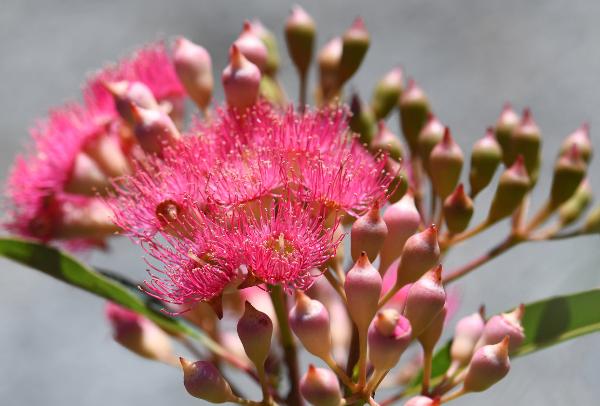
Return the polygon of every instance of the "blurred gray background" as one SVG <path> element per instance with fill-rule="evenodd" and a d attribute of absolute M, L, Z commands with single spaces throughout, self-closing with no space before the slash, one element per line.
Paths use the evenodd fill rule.
<path fill-rule="evenodd" d="M 345 29 L 358 14 L 364 17 L 373 40 L 367 60 L 351 83 L 366 97 L 377 78 L 398 62 L 423 86 L 441 120 L 449 125 L 466 152 L 496 118 L 504 101 L 512 101 L 517 107 L 530 106 L 544 134 L 544 168 L 533 206 L 538 207 L 548 188 L 552 162 L 561 139 L 585 120 L 591 121 L 594 140 L 600 117 L 600 1 L 459 1 L 453 0 L 301 1 L 319 24 L 319 45 Z M 217 73 L 226 65 L 226 49 L 239 32 L 244 18 L 258 17 L 281 38 L 282 26 L 291 4 L 285 1 L 114 1 L 2 0 L 0 7 L 0 173 L 4 179 L 14 156 L 27 143 L 27 128 L 53 106 L 77 97 L 85 74 L 147 42 L 181 33 L 211 50 Z M 0 269 L 0 405 L 130 405 L 199 404 L 184 392 L 179 371 L 136 358 L 114 343 L 102 317 L 103 301 L 34 272 L 1 260 Z M 518 247 L 460 282 L 463 296 L 460 314 L 471 313 L 483 300 L 491 313 L 548 296 L 596 287 L 600 282 L 598 238 L 582 239 Z M 591 335 L 515 361 L 508 377 L 485 394 L 468 396 L 455 403 L 466 405 L 593 405 L 600 399 L 598 372 L 600 335 Z M 110 254 L 92 254 L 91 262 L 138 277 L 145 273 L 140 251 L 124 240 L 113 242 Z M 449 268 L 462 263 L 504 236 L 504 226 L 496 226 L 472 243 L 453 252 L 446 262 Z M 282 79 L 293 96 L 298 86 L 289 60 L 284 55 Z M 590 170 L 592 187 L 600 192 L 599 162 L 594 162 Z M 481 208 L 490 199 L 489 193 L 481 197 Z M 390 126 L 398 130 L 395 116 Z"/>

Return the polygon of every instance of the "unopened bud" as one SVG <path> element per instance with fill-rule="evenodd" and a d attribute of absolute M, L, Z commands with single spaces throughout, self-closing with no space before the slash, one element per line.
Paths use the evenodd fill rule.
<path fill-rule="evenodd" d="M 177 75 L 190 97 L 201 110 L 205 110 L 209 105 L 211 100 L 214 84 L 212 69 L 212 64 L 210 54 L 202 47 L 182 37 L 176 39 L 173 52 L 173 61 Z"/>
<path fill-rule="evenodd" d="M 418 135 L 418 152 L 427 173 L 431 173 L 429 166 L 429 160 L 431 153 L 434 148 L 443 138 L 445 131 L 445 127 L 437 118 L 434 114 L 430 113 L 427 121 Z"/>
<path fill-rule="evenodd" d="M 255 104 L 258 98 L 261 76 L 259 68 L 248 60 L 240 51 L 235 44 L 230 47 L 230 63 L 224 70 L 222 74 L 222 83 L 224 88 L 227 104 L 231 107 L 242 111 Z"/>
<path fill-rule="evenodd" d="M 550 204 L 554 209 L 571 198 L 575 193 L 585 176 L 587 168 L 587 166 L 579 151 L 578 147 L 575 143 L 569 152 L 560 156 L 554 168 L 554 174 L 552 182 L 550 198 Z"/>
<path fill-rule="evenodd" d="M 493 129 L 489 128 L 486 133 L 486 135 L 475 143 L 472 151 L 469 178 L 471 190 L 471 196 L 474 197 L 490 183 L 497 168 L 502 159 L 502 150 L 500 145 L 494 136 Z"/>
<path fill-rule="evenodd" d="M 311 62 L 316 31 L 316 24 L 312 18 L 302 7 L 295 5 L 292 9 L 291 13 L 286 22 L 285 27 L 285 36 L 289 54 L 300 75 L 306 75 Z"/>
<path fill-rule="evenodd" d="M 469 392 L 480 392 L 486 390 L 506 376 L 510 369 L 510 363 L 508 355 L 509 337 L 505 336 L 499 343 L 482 347 L 476 351 L 469 365 L 464 382 L 464 391 Z"/>
<path fill-rule="evenodd" d="M 431 180 L 432 184 L 437 195 L 444 199 L 454 191 L 459 180 L 464 160 L 462 151 L 451 135 L 449 128 L 447 126 L 442 140 L 433 149 L 429 158 L 429 164 Z"/>
<path fill-rule="evenodd" d="M 359 96 L 355 92 L 352 96 L 350 107 L 352 115 L 349 121 L 349 126 L 351 130 L 358 134 L 360 143 L 366 146 L 370 145 L 374 138 L 376 125 L 374 116 L 369 106 L 363 104 Z"/>
<path fill-rule="evenodd" d="M 119 140 L 117 136 L 113 136 L 109 134 L 103 134 L 87 142 L 85 146 L 85 152 L 93 159 L 100 169 L 110 177 L 115 177 L 122 176 L 131 172 L 127 158 L 124 153 Z"/>
<path fill-rule="evenodd" d="M 585 123 L 569 135 L 563 142 L 560 149 L 560 155 L 564 155 L 569 153 L 574 145 L 576 145 L 580 153 L 583 160 L 588 164 L 592 156 L 592 145 L 589 133 L 589 125 Z"/>
<path fill-rule="evenodd" d="M 378 307 L 378 303 L 382 287 L 382 279 L 378 271 L 371 265 L 366 252 L 362 252 L 355 264 L 346 276 L 344 287 L 347 298 L 348 310 L 351 317 L 359 329 L 366 329 L 375 315 Z"/>
<path fill-rule="evenodd" d="M 150 110 L 135 106 L 132 106 L 135 124 L 134 131 L 136 138 L 143 150 L 148 153 L 160 154 L 163 149 L 168 145 L 172 145 L 181 138 L 181 136 L 174 123 L 167 114 L 159 110 Z"/>
<path fill-rule="evenodd" d="M 329 357 L 331 352 L 331 345 L 330 322 L 329 313 L 323 304 L 317 300 L 313 300 L 301 291 L 297 291 L 295 305 L 290 311 L 289 316 L 290 326 L 307 351 L 323 359 Z"/>
<path fill-rule="evenodd" d="M 510 167 L 503 172 L 499 180 L 495 194 L 493 198 L 488 217 L 488 221 L 495 222 L 500 220 L 512 214 L 522 201 L 530 187 L 530 180 L 525 167 L 523 157 L 519 156 L 511 167 Z"/>
<path fill-rule="evenodd" d="M 477 343 L 483 331 L 485 325 L 485 321 L 480 311 L 460 319 L 454 330 L 454 336 L 450 350 L 450 353 L 452 361 L 457 363 L 457 367 L 459 367 L 467 365 L 471 359 Z"/>
<path fill-rule="evenodd" d="M 406 172 L 398 162 L 392 159 L 388 159 L 386 162 L 386 171 L 394 176 L 388 188 L 388 191 L 393 191 L 388 195 L 388 200 L 392 203 L 396 203 L 407 193 L 408 189 L 408 178 Z"/>
<path fill-rule="evenodd" d="M 416 281 L 429 270 L 439 264 L 440 258 L 440 250 L 437 235 L 437 226 L 432 225 L 426 229 L 408 238 L 403 248 L 399 265 L 398 264 L 396 285 L 400 287 Z"/>
<path fill-rule="evenodd" d="M 273 324 L 268 315 L 259 311 L 250 304 L 250 302 L 246 302 L 244 314 L 240 319 L 237 325 L 237 331 L 246 353 L 248 357 L 259 369 L 263 367 L 266 360 L 269 354 L 271 344 L 271 340 L 273 332 Z"/>
<path fill-rule="evenodd" d="M 466 229 L 474 212 L 473 202 L 470 197 L 465 194 L 463 184 L 461 183 L 452 194 L 445 199 L 443 207 L 444 218 L 449 231 L 452 233 L 460 233 Z"/>
<path fill-rule="evenodd" d="M 420 215 L 415 205 L 413 196 L 408 192 L 397 202 L 387 207 L 382 215 L 388 229 L 388 233 L 380 252 L 380 270 L 383 275 L 392 262 L 400 256 L 407 240 L 411 236 L 417 231 L 421 221 Z"/>
<path fill-rule="evenodd" d="M 505 165 L 509 166 L 512 164 L 511 157 L 511 149 L 513 132 L 520 122 L 520 118 L 509 103 L 506 102 L 494 128 L 494 132 L 502 151 L 502 158 Z"/>
<path fill-rule="evenodd" d="M 337 377 L 330 369 L 318 368 L 311 364 L 305 374 L 300 381 L 300 391 L 303 397 L 311 404 L 315 406 L 340 406 L 342 403 L 342 395 Z"/>
<path fill-rule="evenodd" d="M 267 60 L 267 48 L 259 37 L 253 32 L 252 27 L 249 21 L 244 21 L 243 29 L 239 36 L 234 43 L 234 44 L 244 56 L 247 59 L 253 64 L 256 65 L 261 72 L 264 70 Z"/>
<path fill-rule="evenodd" d="M 380 371 L 385 371 L 394 367 L 398 362 L 401 356 L 412 340 L 412 330 L 408 320 L 393 309 L 385 309 L 377 314 L 368 331 L 369 359 L 374 368 Z"/>
<path fill-rule="evenodd" d="M 111 188 L 111 184 L 108 177 L 94 160 L 86 152 L 79 152 L 75 157 L 68 181 L 65 186 L 65 191 L 69 193 L 82 195 L 93 196 L 99 193 L 105 194 Z"/>
<path fill-rule="evenodd" d="M 136 82 L 121 81 L 119 82 L 104 83 L 105 88 L 111 93 L 115 102 L 115 108 L 124 121 L 131 125 L 134 125 L 134 117 L 132 109 L 132 105 L 151 110 L 159 110 L 159 105 L 152 92 L 144 83 Z"/>
<path fill-rule="evenodd" d="M 56 238 L 65 240 L 81 238 L 86 239 L 102 240 L 116 233 L 119 229 L 112 220 L 114 216 L 113 212 L 101 198 L 87 198 L 85 203 L 79 202 L 75 203 L 65 202 L 61 208 L 60 214 L 53 219 L 56 223 L 54 232 Z"/>
<path fill-rule="evenodd" d="M 384 121 L 382 119 L 378 124 L 378 130 L 376 135 L 371 144 L 371 150 L 376 152 L 380 151 L 388 153 L 389 157 L 397 161 L 401 160 L 403 156 L 403 152 L 402 145 L 398 137 L 387 128 Z"/>
<path fill-rule="evenodd" d="M 188 393 L 192 396 L 213 403 L 235 402 L 236 398 L 233 394 L 228 383 L 218 370 L 211 362 L 204 361 L 191 362 L 180 356 L 180 361 L 184 375 L 184 385 Z"/>
<path fill-rule="evenodd" d="M 417 281 L 411 287 L 407 296 L 404 311 L 404 316 L 409 320 L 412 327 L 413 337 L 418 337 L 429 326 L 444 307 L 446 299 L 446 295 L 442 284 L 441 277 L 442 268 L 440 264 L 437 267 L 427 272 Z"/>
<path fill-rule="evenodd" d="M 509 349 L 511 353 L 520 346 L 525 337 L 523 328 L 521 322 L 525 309 L 524 305 L 520 304 L 513 312 L 505 313 L 491 317 L 486 323 L 481 336 L 477 344 L 477 348 L 487 345 L 497 343 L 507 335 L 510 339 L 510 345 Z"/>
<path fill-rule="evenodd" d="M 367 213 L 357 219 L 354 223 L 351 230 L 351 253 L 353 261 L 357 261 L 362 252 L 366 252 L 370 261 L 374 262 L 379 253 L 388 233 L 387 227 L 379 212 L 379 204 L 375 203 Z"/>
<path fill-rule="evenodd" d="M 539 128 L 535 122 L 529 109 L 525 109 L 521 120 L 519 124 L 515 129 L 512 137 L 511 146 L 511 156 L 510 160 L 511 164 L 519 155 L 523 156 L 525 166 L 532 183 L 535 184 L 539 171 L 541 159 L 541 133 Z"/>
<path fill-rule="evenodd" d="M 267 57 L 264 69 L 265 75 L 272 77 L 274 77 L 279 69 L 280 63 L 280 56 L 275 35 L 262 24 L 259 20 L 256 19 L 251 22 L 251 31 L 262 41 L 266 48 L 267 52 Z"/>
<path fill-rule="evenodd" d="M 600 205 L 591 210 L 586 219 L 582 229 L 585 234 L 591 234 L 600 233 Z"/>
<path fill-rule="evenodd" d="M 371 106 L 377 120 L 384 119 L 398 103 L 403 90 L 403 73 L 401 67 L 396 67 L 383 76 L 376 85 L 372 95 Z"/>
<path fill-rule="evenodd" d="M 321 95 L 326 102 L 335 96 L 338 90 L 338 68 L 340 64 L 342 53 L 342 39 L 339 37 L 335 37 L 325 44 L 319 53 L 318 58 L 320 81 Z"/>
<path fill-rule="evenodd" d="M 439 406 L 440 404 L 440 399 L 438 398 L 432 399 L 428 397 L 424 396 L 417 396 L 409 399 L 404 405 L 405 406 Z"/>
<path fill-rule="evenodd" d="M 564 227 L 570 225 L 580 218 L 591 202 L 592 200 L 592 192 L 588 181 L 584 179 L 581 183 L 573 196 L 563 204 L 560 206 L 558 214 L 559 214 L 560 224 Z"/>
<path fill-rule="evenodd" d="M 443 331 L 444 325 L 445 320 L 447 315 L 447 308 L 445 305 L 442 309 L 425 329 L 417 338 L 421 345 L 425 353 L 431 354 L 435 346 L 439 340 Z"/>
<path fill-rule="evenodd" d="M 413 80 L 410 80 L 406 89 L 401 96 L 399 105 L 400 109 L 402 131 L 412 153 L 417 152 L 419 135 L 427 121 L 430 110 L 429 102 L 425 94 L 421 88 L 417 86 Z"/>
<path fill-rule="evenodd" d="M 362 18 L 358 17 L 354 21 L 350 28 L 345 32 L 342 38 L 342 54 L 339 66 L 338 78 L 340 86 L 353 76 L 360 66 L 369 47 L 370 43 L 370 37 Z"/>

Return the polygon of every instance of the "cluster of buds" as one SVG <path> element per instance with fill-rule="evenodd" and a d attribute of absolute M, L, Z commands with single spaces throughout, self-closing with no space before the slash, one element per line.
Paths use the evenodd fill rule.
<path fill-rule="evenodd" d="M 580 219 L 592 199 L 589 184 L 584 178 L 593 152 L 586 124 L 565 139 L 558 155 L 547 201 L 528 221 L 528 200 L 541 173 L 541 132 L 528 108 L 519 116 L 507 104 L 498 119 L 472 147 L 467 180 L 461 184 L 466 156 L 447 126 L 433 113 L 429 98 L 412 78 L 405 84 L 403 69 L 395 67 L 377 81 L 369 104 L 353 93 L 348 107 L 343 106 L 344 87 L 358 70 L 368 50 L 371 38 L 363 20 L 358 17 L 345 33 L 328 41 L 316 55 L 319 77 L 314 108 L 307 107 L 307 78 L 315 50 L 316 22 L 301 7 L 294 7 L 284 26 L 286 45 L 299 77 L 298 112 L 287 99 L 277 77 L 281 60 L 274 35 L 258 21 L 247 21 L 229 49 L 229 62 L 220 75 L 226 101 L 220 106 L 213 101 L 214 79 L 209 51 L 185 38 L 176 38 L 170 53 L 163 44 L 154 45 L 93 76 L 84 89 L 84 102 L 56 110 L 34 130 L 34 151 L 18 161 L 9 180 L 8 193 L 12 206 L 8 230 L 44 241 L 100 244 L 117 230 L 144 246 L 149 257 L 150 277 L 140 288 L 171 312 L 208 332 L 212 357 L 195 351 L 196 363 L 174 356 L 170 341 L 180 340 L 193 349 L 191 342 L 166 332 L 135 313 L 110 305 L 107 312 L 117 342 L 142 357 L 181 367 L 188 394 L 213 403 L 232 402 L 245 405 L 303 404 L 303 399 L 316 406 L 338 406 L 353 402 L 376 403 L 374 396 L 384 380 L 398 382 L 404 370 L 393 372 L 410 345 L 420 346 L 422 355 L 421 395 L 408 400 L 407 405 L 438 405 L 467 393 L 485 391 L 509 373 L 509 355 L 524 342 L 523 307 L 485 320 L 482 310 L 458 321 L 450 351 L 451 363 L 440 383 L 431 379 L 433 355 L 454 306 L 445 286 L 519 243 L 600 233 L 600 209 L 593 210 L 581 226 L 567 230 Z M 440 258 L 453 246 L 510 217 L 513 225 L 507 238 L 487 254 L 455 270 L 443 271 Z M 249 375 L 261 387 L 262 399 L 254 402 L 228 381 L 221 370 L 226 363 Z M 472 227 L 476 198 L 495 183 L 495 191 L 483 222 Z M 329 368 L 310 367 L 301 376 L 296 343 Z M 190 129 L 183 130 L 183 97 L 188 96 L 199 110 Z M 399 115 L 404 142 L 384 122 L 395 112 Z M 287 370 L 289 391 L 284 394 L 279 383 L 282 370 Z M 217 321 L 223 317 L 238 320 L 235 331 Z M 540 228 L 556 213 L 559 221 L 547 228 Z M 426 181 L 431 186 L 429 195 L 423 192 Z M 341 242 L 349 234 L 349 245 Z"/>

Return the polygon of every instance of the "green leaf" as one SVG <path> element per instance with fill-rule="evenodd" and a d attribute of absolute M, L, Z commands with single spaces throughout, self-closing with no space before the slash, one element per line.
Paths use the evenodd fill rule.
<path fill-rule="evenodd" d="M 152 301 L 144 299 L 132 289 L 113 279 L 107 277 L 93 270 L 68 254 L 49 246 L 24 240 L 11 238 L 0 238 L 0 256 L 7 258 L 24 265 L 35 269 L 66 283 L 84 290 L 132 310 L 148 318 L 165 330 L 173 334 L 186 335 L 200 341 L 210 350 L 217 354 L 221 355 L 224 349 L 202 332 L 175 318 L 168 316 L 152 305 Z"/>
<path fill-rule="evenodd" d="M 519 357 L 568 340 L 587 334 L 600 331 L 600 289 L 591 290 L 563 296 L 552 297 L 525 305 L 525 313 L 522 322 L 525 332 L 525 339 L 523 343 L 515 353 L 511 354 L 511 358 Z M 450 365 L 450 350 L 451 340 L 437 351 L 433 359 L 432 368 L 432 382 L 438 382 L 443 376 Z M 407 394 L 415 393 L 420 387 L 421 376 L 419 376 L 407 387 Z"/>

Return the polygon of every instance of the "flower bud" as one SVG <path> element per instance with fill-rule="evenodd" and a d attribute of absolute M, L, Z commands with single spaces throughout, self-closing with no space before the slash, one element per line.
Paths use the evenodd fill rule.
<path fill-rule="evenodd" d="M 586 219 L 582 229 L 584 233 L 589 234 L 600 233 L 600 205 L 591 210 Z"/>
<path fill-rule="evenodd" d="M 393 191 L 388 195 L 388 200 L 392 203 L 396 203 L 405 195 L 408 190 L 408 184 L 406 171 L 402 167 L 398 162 L 392 159 L 387 159 L 385 169 L 388 173 L 393 174 L 393 178 L 388 188 L 388 192 Z"/>
<path fill-rule="evenodd" d="M 474 197 L 490 183 L 498 166 L 502 159 L 502 150 L 500 145 L 496 139 L 492 128 L 489 127 L 484 137 L 479 140 L 474 144 L 471 156 L 470 172 L 469 177 L 471 192 L 471 196 Z"/>
<path fill-rule="evenodd" d="M 98 166 L 104 173 L 110 177 L 115 177 L 122 176 L 131 172 L 127 158 L 124 153 L 119 140 L 117 136 L 112 136 L 108 134 L 103 134 L 87 142 L 85 146 L 85 152 Z"/>
<path fill-rule="evenodd" d="M 411 236 L 417 231 L 421 222 L 421 218 L 414 201 L 412 194 L 407 193 L 397 202 L 387 207 L 382 215 L 387 227 L 388 232 L 380 252 L 380 270 L 382 274 L 386 272 L 391 263 L 400 256 L 407 240 Z"/>
<path fill-rule="evenodd" d="M 366 329 L 376 313 L 382 286 L 382 279 L 378 271 L 371 265 L 366 252 L 362 252 L 360 256 L 353 267 L 346 276 L 344 287 L 347 298 L 348 310 L 351 317 L 359 329 Z"/>
<path fill-rule="evenodd" d="M 565 227 L 573 223 L 580 218 L 580 217 L 592 201 L 592 192 L 588 181 L 584 179 L 581 183 L 573 196 L 563 204 L 560 207 L 558 212 L 559 216 L 559 220 L 562 227 Z"/>
<path fill-rule="evenodd" d="M 370 43 L 370 37 L 362 18 L 358 17 L 354 21 L 350 28 L 344 34 L 342 38 L 342 53 L 338 73 L 339 87 L 353 76 L 360 66 L 369 47 Z"/>
<path fill-rule="evenodd" d="M 280 56 L 275 35 L 262 24 L 259 20 L 256 19 L 251 22 L 251 31 L 262 41 L 266 48 L 267 52 L 267 57 L 264 69 L 265 76 L 274 77 L 279 69 L 280 63 Z"/>
<path fill-rule="evenodd" d="M 400 287 L 406 284 L 417 281 L 427 271 L 439 264 L 440 256 L 440 250 L 437 237 L 437 227 L 432 225 L 420 233 L 415 234 L 409 238 L 404 245 L 397 271 L 397 278 L 396 285 Z"/>
<path fill-rule="evenodd" d="M 560 155 L 565 155 L 569 153 L 574 145 L 576 145 L 580 153 L 583 160 L 588 164 L 592 156 L 592 145 L 589 134 L 589 126 L 586 122 L 583 125 L 568 136 L 563 142 L 560 149 Z"/>
<path fill-rule="evenodd" d="M 316 34 L 316 25 L 312 17 L 301 7 L 295 4 L 292 8 L 291 13 L 286 22 L 285 27 L 285 36 L 289 55 L 301 76 L 306 76 L 312 57 L 314 42 Z"/>
<path fill-rule="evenodd" d="M 307 371 L 300 381 L 300 391 L 303 397 L 311 404 L 315 406 L 340 406 L 342 403 L 342 395 L 337 377 L 331 370 L 322 368 L 316 368 L 314 365 L 310 364 Z"/>
<path fill-rule="evenodd" d="M 378 124 L 378 130 L 376 135 L 371 144 L 371 150 L 376 152 L 380 151 L 385 152 L 393 159 L 398 161 L 402 159 L 403 153 L 402 145 L 398 137 L 387 128 L 384 121 L 382 119 Z"/>
<path fill-rule="evenodd" d="M 510 339 L 510 344 L 509 349 L 511 353 L 520 346 L 525 337 L 523 328 L 521 322 L 525 309 L 524 305 L 522 304 L 512 312 L 500 314 L 492 317 L 486 323 L 481 336 L 477 344 L 476 348 L 480 348 L 486 345 L 497 343 L 507 335 Z"/>
<path fill-rule="evenodd" d="M 276 106 L 282 106 L 286 105 L 283 94 L 279 85 L 276 80 L 272 77 L 264 75 L 261 79 L 259 89 L 259 94 L 266 100 L 270 103 Z"/>
<path fill-rule="evenodd" d="M 349 126 L 351 130 L 358 134 L 360 143 L 366 146 L 370 145 L 373 140 L 375 133 L 375 127 L 376 125 L 374 116 L 369 107 L 363 104 L 359 96 L 355 92 L 352 96 L 350 107 L 352 115 L 349 121 Z"/>
<path fill-rule="evenodd" d="M 429 117 L 426 123 L 418 135 L 418 152 L 420 157 L 423 162 L 423 165 L 428 174 L 431 173 L 429 165 L 429 160 L 431 153 L 434 148 L 442 139 L 445 132 L 445 128 L 441 122 L 437 118 L 433 113 L 429 113 Z"/>
<path fill-rule="evenodd" d="M 442 283 L 441 276 L 442 268 L 440 264 L 437 267 L 427 272 L 418 280 L 412 285 L 408 293 L 404 310 L 404 316 L 409 320 L 412 327 L 413 337 L 417 337 L 424 332 L 442 310 L 445 304 L 446 296 Z"/>
<path fill-rule="evenodd" d="M 459 367 L 467 365 L 471 359 L 477 343 L 483 331 L 485 325 L 485 321 L 482 315 L 482 311 L 471 314 L 461 319 L 457 324 L 454 331 L 454 336 L 450 350 L 451 359 Z"/>
<path fill-rule="evenodd" d="M 66 240 L 80 238 L 97 240 L 101 240 L 116 233 L 119 229 L 113 222 L 113 212 L 101 198 L 87 198 L 84 204 L 83 202 L 72 203 L 68 202 L 63 204 L 58 215 L 54 216 L 53 221 L 55 222 L 53 231 L 55 238 Z"/>
<path fill-rule="evenodd" d="M 253 32 L 252 27 L 249 21 L 245 21 L 243 25 L 243 29 L 241 33 L 234 43 L 234 44 L 248 61 L 257 66 L 261 73 L 264 69 L 267 61 L 267 49 L 262 40 Z"/>
<path fill-rule="evenodd" d="M 476 351 L 469 365 L 464 382 L 464 391 L 469 392 L 480 392 L 487 389 L 502 379 L 509 371 L 510 367 L 510 363 L 508 355 L 509 337 L 505 336 L 499 343 L 482 347 Z"/>
<path fill-rule="evenodd" d="M 413 80 L 410 79 L 406 90 L 402 95 L 399 102 L 402 131 L 412 153 L 417 152 L 419 135 L 427 121 L 430 112 L 430 108 L 428 100 L 421 88 L 417 86 Z"/>
<path fill-rule="evenodd" d="M 445 305 L 437 315 L 425 329 L 417 338 L 421 345 L 425 353 L 431 354 L 435 346 L 439 340 L 443 331 L 444 325 L 445 320 L 447 315 L 447 308 Z"/>
<path fill-rule="evenodd" d="M 110 180 L 94 160 L 86 152 L 80 152 L 76 155 L 68 181 L 65 186 L 65 192 L 82 195 L 93 196 L 98 193 L 105 194 L 111 187 Z"/>
<path fill-rule="evenodd" d="M 296 291 L 296 302 L 290 311 L 289 318 L 291 328 L 308 352 L 321 358 L 326 358 L 330 356 L 331 348 L 330 320 L 328 311 L 322 303 L 317 300 L 313 300 L 301 291 Z"/>
<path fill-rule="evenodd" d="M 192 396 L 213 403 L 235 402 L 236 398 L 232 392 L 229 384 L 214 365 L 207 361 L 191 362 L 180 356 L 180 361 L 184 375 L 184 385 L 188 393 Z"/>
<path fill-rule="evenodd" d="M 374 262 L 377 257 L 387 235 L 388 231 L 386 224 L 379 212 L 379 204 L 376 202 L 370 210 L 365 214 L 357 219 L 354 223 L 351 230 L 351 253 L 353 261 L 357 261 L 362 252 L 366 252 L 370 261 Z"/>
<path fill-rule="evenodd" d="M 227 103 L 230 107 L 235 108 L 241 111 L 255 104 L 258 98 L 261 76 L 259 68 L 248 60 L 240 51 L 235 44 L 230 47 L 230 64 L 223 70 L 222 77 L 222 82 L 224 89 Z"/>
<path fill-rule="evenodd" d="M 105 308 L 105 314 L 112 327 L 114 340 L 124 347 L 142 357 L 153 360 L 169 363 L 176 362 L 172 349 L 170 338 L 166 333 L 149 320 L 134 312 L 111 302 L 108 302 Z"/>
<path fill-rule="evenodd" d="M 259 369 L 263 367 L 266 360 L 269 354 L 271 344 L 271 340 L 273 332 L 273 324 L 268 315 L 259 311 L 251 305 L 249 301 L 245 305 L 245 310 L 243 315 L 238 322 L 237 327 L 237 331 L 246 353 L 248 357 Z"/>
<path fill-rule="evenodd" d="M 340 64 L 342 53 L 342 39 L 339 37 L 335 37 L 325 44 L 319 53 L 318 58 L 321 95 L 324 100 L 327 101 L 334 97 L 338 91 L 338 68 Z"/>
<path fill-rule="evenodd" d="M 442 141 L 437 144 L 432 151 L 429 159 L 430 175 L 432 184 L 437 195 L 444 199 L 454 191 L 459 179 L 463 164 L 463 154 L 460 148 L 451 135 L 449 128 L 447 126 Z"/>
<path fill-rule="evenodd" d="M 520 122 L 520 118 L 509 103 L 506 102 L 494 128 L 494 133 L 502 151 L 502 159 L 506 166 L 509 166 L 513 163 L 510 161 L 511 155 L 511 147 L 513 132 Z"/>
<path fill-rule="evenodd" d="M 178 37 L 175 42 L 173 53 L 173 61 L 177 75 L 189 96 L 201 110 L 206 110 L 210 103 L 212 95 L 214 84 L 212 69 L 212 64 L 210 54 L 202 47 L 182 37 Z"/>
<path fill-rule="evenodd" d="M 376 85 L 372 95 L 371 106 L 377 121 L 386 118 L 391 111 L 398 103 L 403 90 L 403 73 L 401 67 L 396 67 L 387 73 Z"/>
<path fill-rule="evenodd" d="M 440 399 L 438 398 L 432 399 L 428 397 L 424 396 L 416 396 L 411 398 L 403 405 L 406 406 L 439 406 L 440 404 Z"/>
<path fill-rule="evenodd" d="M 576 144 L 574 144 L 569 152 L 560 156 L 555 164 L 550 196 L 550 205 L 554 208 L 559 206 L 573 196 L 584 178 L 586 173 L 587 166 L 580 153 Z"/>
<path fill-rule="evenodd" d="M 379 371 L 385 371 L 391 369 L 397 364 L 401 356 L 412 340 L 412 330 L 408 320 L 393 309 L 386 309 L 379 312 L 370 326 L 368 333 L 369 359 L 374 368 Z"/>
<path fill-rule="evenodd" d="M 499 180 L 495 194 L 493 198 L 488 216 L 488 221 L 495 222 L 500 220 L 512 214 L 519 205 L 530 188 L 530 180 L 525 167 L 523 157 L 519 156 L 511 167 L 510 167 L 503 172 Z"/>
<path fill-rule="evenodd" d="M 461 183 L 452 194 L 445 199 L 443 207 L 444 218 L 449 231 L 452 233 L 460 233 L 466 229 L 470 221 L 474 211 L 473 202 L 470 197 L 465 194 L 463 184 Z"/>
<path fill-rule="evenodd" d="M 512 137 L 511 148 L 510 163 L 512 164 L 519 155 L 523 156 L 525 166 L 532 183 L 535 184 L 539 171 L 541 158 L 540 154 L 541 140 L 541 134 L 539 128 L 533 119 L 529 109 L 525 109 L 521 120 L 519 124 L 515 129 Z"/>
<path fill-rule="evenodd" d="M 134 131 L 136 138 L 143 150 L 148 153 L 160 154 L 165 146 L 172 145 L 182 137 L 170 117 L 165 113 L 159 110 L 152 110 L 146 109 L 133 105 L 132 108 L 135 124 Z"/>
<path fill-rule="evenodd" d="M 130 125 L 134 125 L 134 118 L 131 106 L 133 105 L 147 109 L 154 110 L 159 110 L 159 105 L 152 92 L 144 83 L 136 82 L 121 81 L 117 82 L 104 83 L 104 87 L 112 94 L 115 103 L 115 107 L 122 119 Z"/>

